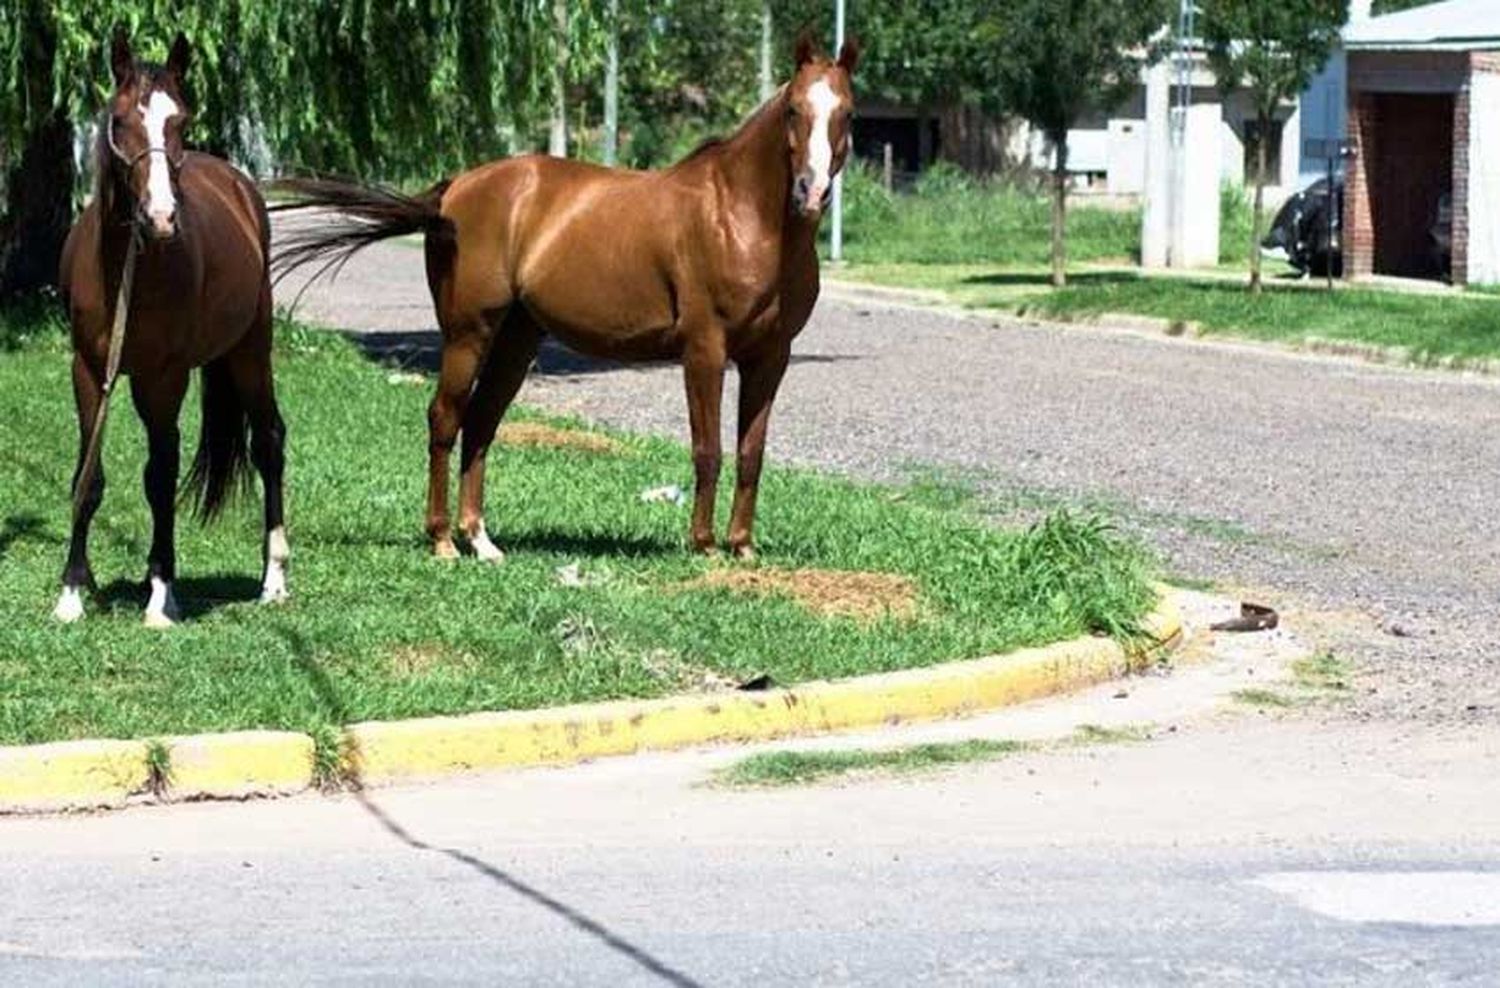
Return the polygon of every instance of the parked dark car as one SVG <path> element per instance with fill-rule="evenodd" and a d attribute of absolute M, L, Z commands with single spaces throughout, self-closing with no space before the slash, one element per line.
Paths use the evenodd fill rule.
<path fill-rule="evenodd" d="M 1329 195 L 1329 182 L 1326 178 L 1320 179 L 1288 198 L 1279 210 L 1262 242 L 1263 251 L 1271 256 L 1284 258 L 1301 273 L 1322 276 L 1328 275 L 1331 264 L 1333 277 L 1342 276 L 1342 253 L 1336 244 L 1330 244 L 1329 211 L 1333 210 L 1333 230 L 1336 237 L 1342 228 L 1343 178 L 1335 177 L 1332 188 L 1333 194 Z"/>

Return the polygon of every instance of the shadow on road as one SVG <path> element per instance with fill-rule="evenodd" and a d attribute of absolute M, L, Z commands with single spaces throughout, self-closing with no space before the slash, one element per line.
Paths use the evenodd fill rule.
<path fill-rule="evenodd" d="M 435 373 L 440 367 L 441 336 L 434 331 L 373 332 L 349 332 L 345 334 L 367 358 L 377 363 L 425 373 Z M 647 361 L 626 363 L 589 357 L 576 353 L 554 339 L 544 339 L 531 373 L 542 376 L 573 376 L 677 366 L 677 361 Z M 793 354 L 791 364 L 828 364 L 864 359 L 854 354 Z"/>
<path fill-rule="evenodd" d="M 375 802 L 352 770 L 347 782 L 355 799 L 387 832 L 411 849 L 447 857 L 462 864 L 500 886 L 557 916 L 666 983 L 681 988 L 702 988 L 699 983 L 584 913 L 494 865 L 461 849 L 430 844 L 408 831 Z M 284 626 L 277 629 L 292 650 L 296 662 L 317 695 L 330 721 L 341 726 L 350 720 L 348 709 L 303 636 L 294 630 Z"/>

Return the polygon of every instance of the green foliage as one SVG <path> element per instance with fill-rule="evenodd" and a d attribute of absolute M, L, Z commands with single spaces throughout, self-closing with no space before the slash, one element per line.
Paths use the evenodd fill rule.
<path fill-rule="evenodd" d="M 1229 263 L 1242 258 L 1245 245 L 1250 241 L 1253 218 L 1253 202 L 1247 189 L 1242 185 L 1232 182 L 1224 182 L 1220 190 L 1220 263 Z"/>
<path fill-rule="evenodd" d="M 1348 17 L 1349 0 L 1202 0 L 1199 27 L 1220 88 L 1228 91 L 1247 86 L 1258 114 L 1269 118 L 1283 103 L 1299 94 L 1326 62 Z"/>
<path fill-rule="evenodd" d="M 846 183 L 845 256 L 856 264 L 898 263 L 927 264 L 971 263 L 992 265 L 1041 264 L 1048 260 L 1049 207 L 1046 199 L 1023 187 L 999 181 L 978 181 L 951 165 L 940 163 L 925 172 L 912 193 L 887 194 L 873 169 L 852 170 Z M 1138 252 L 1140 217 L 1139 209 L 1114 210 L 1089 206 L 1071 210 L 1066 223 L 1072 257 L 1085 261 L 1130 261 Z"/>
<path fill-rule="evenodd" d="M 1008 106 L 1042 130 L 1055 144 L 1062 142 L 1073 123 L 1086 113 L 1109 111 L 1118 105 L 1138 82 L 1141 68 L 1158 53 L 1151 41 L 1167 22 L 1174 4 L 1161 0 L 1010 0 L 980 22 L 975 34 L 982 39 L 1004 87 Z"/>

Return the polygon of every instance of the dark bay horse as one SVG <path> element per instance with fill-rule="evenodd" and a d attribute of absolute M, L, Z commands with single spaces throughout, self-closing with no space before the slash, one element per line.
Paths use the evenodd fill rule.
<path fill-rule="evenodd" d="M 174 524 L 179 468 L 178 416 L 193 369 L 202 367 L 202 436 L 188 482 L 204 518 L 214 516 L 254 462 L 265 488 L 265 564 L 262 600 L 285 599 L 288 548 L 283 525 L 282 487 L 284 428 L 274 397 L 271 362 L 272 306 L 269 273 L 269 224 L 262 198 L 251 181 L 221 159 L 183 150 L 183 132 L 191 111 L 183 86 L 191 55 L 189 43 L 179 34 L 164 67 L 137 63 L 124 34 L 116 32 L 111 53 L 115 89 L 102 118 L 96 150 L 96 194 L 71 231 L 62 256 L 61 279 L 70 314 L 74 352 L 72 376 L 81 432 L 71 543 L 55 617 L 68 623 L 83 616 L 83 591 L 94 584 L 87 552 L 88 528 L 104 494 L 103 468 L 84 469 L 107 391 L 110 349 L 122 279 L 128 283 L 119 370 L 130 377 L 132 401 L 145 426 L 149 450 L 143 481 L 155 528 L 148 558 L 149 599 L 144 623 L 165 628 L 179 618 L 172 587 L 175 574 Z"/>
<path fill-rule="evenodd" d="M 442 334 L 441 376 L 429 412 L 430 445 L 427 528 L 438 556 L 457 555 L 449 520 L 449 455 L 462 431 L 459 535 L 481 559 L 504 558 L 487 534 L 482 513 L 484 461 L 499 421 L 519 389 L 545 333 L 586 355 L 630 361 L 679 359 L 684 368 L 697 485 L 690 538 L 703 551 L 713 550 L 715 493 L 721 464 L 720 408 L 725 367 L 732 360 L 741 375 L 737 482 L 727 545 L 740 557 L 752 556 L 752 528 L 769 415 L 796 336 L 808 320 L 820 289 L 815 234 L 833 182 L 849 151 L 857 45 L 850 43 L 832 60 L 805 38 L 797 44 L 795 76 L 729 139 L 710 143 L 671 168 L 655 172 L 613 170 L 564 159 L 528 155 L 480 166 L 415 197 L 344 182 L 293 179 L 279 184 L 298 197 L 288 208 L 322 208 L 342 219 L 292 234 L 277 254 L 278 273 L 315 261 L 332 268 L 368 244 L 403 234 L 425 232 L 427 277 Z"/>

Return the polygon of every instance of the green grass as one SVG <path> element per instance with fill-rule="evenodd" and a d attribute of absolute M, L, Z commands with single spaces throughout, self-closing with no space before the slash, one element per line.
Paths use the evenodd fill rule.
<path fill-rule="evenodd" d="M 1331 294 L 1320 285 L 1281 281 L 1269 272 L 1265 294 L 1257 298 L 1246 292 L 1243 276 L 1189 278 L 1145 275 L 1122 267 L 1085 267 L 1073 271 L 1066 289 L 1050 289 L 1045 272 L 1036 266 L 876 264 L 852 266 L 837 276 L 880 285 L 918 289 L 957 305 L 1058 319 L 1093 318 L 1112 313 L 1127 313 L 1197 324 L 1204 332 L 1299 345 L 1333 342 L 1401 350 L 1413 364 L 1458 364 L 1500 358 L 1500 305 L 1490 293 L 1419 294 L 1341 285 Z"/>
<path fill-rule="evenodd" d="M 752 598 L 721 588 L 685 588 L 716 565 L 686 550 L 687 508 L 640 502 L 639 491 L 670 482 L 691 488 L 691 460 L 679 443 L 624 435 L 622 456 L 500 445 L 491 453 L 488 511 L 491 532 L 511 555 L 502 567 L 431 560 L 420 529 L 425 480 L 427 387 L 394 382 L 335 335 L 283 325 L 278 345 L 277 384 L 289 430 L 288 488 L 292 603 L 272 609 L 255 604 L 261 565 L 258 496 L 236 507 L 214 528 L 179 518 L 178 594 L 188 621 L 165 635 L 142 628 L 142 580 L 150 531 L 139 483 L 145 442 L 128 400 L 117 400 L 104 451 L 110 485 L 91 540 L 101 591 L 81 625 L 61 627 L 49 618 L 64 558 L 76 426 L 68 382 L 69 355 L 54 316 L 37 309 L 0 315 L 0 521 L 0 745 L 99 736 L 152 738 L 178 733 L 256 727 L 310 731 L 330 778 L 340 760 L 334 726 L 346 722 L 672 693 L 704 671 L 739 679 L 767 673 L 778 683 L 855 675 L 994 653 L 1096 632 L 1128 638 L 1151 601 L 1150 568 L 1134 545 L 1094 518 L 1057 512 L 1027 531 L 997 531 L 957 507 L 961 493 L 932 482 L 903 492 L 775 466 L 764 477 L 758 537 L 764 565 L 894 572 L 910 576 L 921 594 L 917 617 L 866 622 L 819 616 L 787 598 Z M 190 395 L 182 424 L 185 460 L 196 442 L 196 395 Z M 584 585 L 563 586 L 555 571 L 575 563 Z M 719 515 L 724 524 L 732 483 L 724 483 Z"/>
<path fill-rule="evenodd" d="M 1028 749 L 1026 743 L 1006 740 L 967 740 L 962 742 L 934 743 L 892 749 L 872 750 L 865 749 L 767 752 L 750 756 L 734 763 L 716 774 L 715 782 L 732 787 L 783 787 L 805 785 L 852 774 L 914 774 L 963 763 L 991 760 Z"/>
<path fill-rule="evenodd" d="M 1029 310 L 1039 315 L 1073 317 L 1111 312 L 1126 312 L 1198 323 L 1208 333 L 1227 333 L 1259 339 L 1295 343 L 1319 339 L 1406 349 L 1414 362 L 1464 361 L 1500 356 L 1500 305 L 1490 299 L 1457 295 L 1406 294 L 1374 289 L 1346 288 L 1332 292 L 1271 284 L 1260 298 L 1252 296 L 1241 285 L 1220 281 L 1190 281 L 1156 278 L 1085 278 L 1061 291 L 1040 296 L 1032 301 Z"/>
<path fill-rule="evenodd" d="M 856 166 L 845 175 L 845 259 L 854 264 L 916 263 L 923 264 L 981 263 L 989 265 L 1046 264 L 1050 256 L 1051 205 L 1045 194 L 1002 183 L 976 181 L 951 166 L 939 165 L 926 171 L 913 192 L 887 193 L 871 169 Z M 1138 254 L 1140 215 L 1139 209 L 1107 209 L 1085 204 L 1076 199 L 1070 201 L 1067 242 L 1070 259 L 1080 262 L 1110 260 L 1127 263 Z"/>
<path fill-rule="evenodd" d="M 1143 742 L 1152 739 L 1152 726 L 1140 724 L 1106 727 L 1094 724 L 1080 724 L 1071 736 L 1059 742 L 1037 743 L 1008 740 L 973 739 L 957 742 L 931 743 L 887 749 L 853 749 L 762 752 L 739 760 L 715 773 L 713 782 L 728 787 L 785 787 L 812 784 L 850 775 L 903 775 L 929 772 L 960 764 L 995 760 L 1015 753 Z"/>
<path fill-rule="evenodd" d="M 1252 706 L 1263 708 L 1291 708 L 1299 705 L 1301 701 L 1297 698 L 1275 690 L 1263 688 L 1246 688 L 1231 692 L 1231 697 L 1237 702 Z"/>

